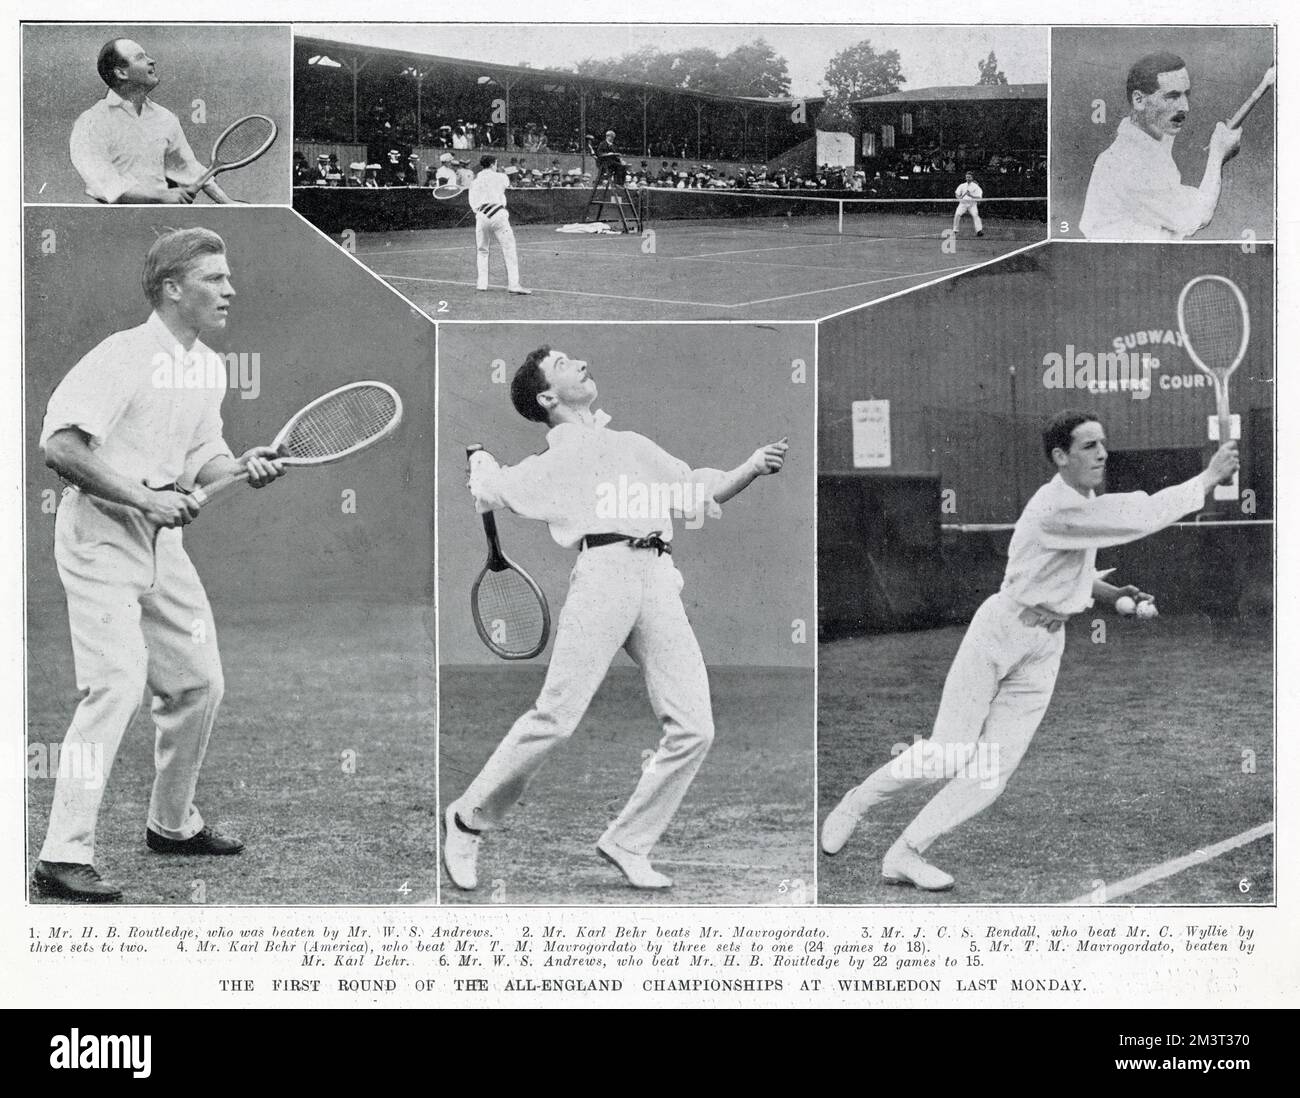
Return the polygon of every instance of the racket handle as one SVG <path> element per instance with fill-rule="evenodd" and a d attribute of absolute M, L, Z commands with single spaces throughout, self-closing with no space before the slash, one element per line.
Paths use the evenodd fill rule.
<path fill-rule="evenodd" d="M 220 494 L 236 484 L 247 481 L 249 474 L 247 470 L 243 470 L 237 473 L 226 475 L 202 487 L 196 487 L 190 496 L 202 507 L 209 503 L 216 495 Z"/>

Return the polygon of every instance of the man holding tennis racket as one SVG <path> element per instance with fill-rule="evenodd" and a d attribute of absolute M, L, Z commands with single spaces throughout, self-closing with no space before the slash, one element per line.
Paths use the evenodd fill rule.
<path fill-rule="evenodd" d="M 469 187 L 468 200 L 476 220 L 477 291 L 487 291 L 489 279 L 489 249 L 491 240 L 495 239 L 501 251 L 507 271 L 508 293 L 520 295 L 531 294 L 520 283 L 516 244 L 507 209 L 506 192 L 509 186 L 509 177 L 496 169 L 497 160 L 494 155 L 486 154 L 480 158 L 480 170 Z"/>
<path fill-rule="evenodd" d="M 904 792 L 947 779 L 942 789 L 930 800 L 883 856 L 883 880 L 933 891 L 951 889 L 955 879 L 922 857 L 931 843 L 994 803 L 1018 766 L 1050 703 L 1065 642 L 1064 622 L 1100 600 L 1113 607 L 1122 595 L 1137 600 L 1140 618 L 1154 616 L 1154 599 L 1133 586 L 1120 588 L 1104 582 L 1095 567 L 1096 550 L 1128 543 L 1156 532 L 1200 508 L 1215 485 L 1232 479 L 1239 465 L 1235 441 L 1221 445 L 1200 475 L 1150 496 L 1144 492 L 1094 494 L 1103 484 L 1107 452 L 1103 427 L 1092 413 L 1065 410 L 1048 421 L 1042 436 L 1045 453 L 1057 474 L 1034 494 L 1015 525 L 1002 588 L 977 609 L 948 673 L 931 737 L 912 744 L 846 794 L 823 822 L 820 845 L 829 856 L 839 852 L 867 813 Z"/>
<path fill-rule="evenodd" d="M 115 39 L 102 46 L 97 61 L 98 73 L 109 89 L 105 97 L 78 117 L 70 137 L 71 160 L 84 181 L 86 194 L 104 204 L 141 203 L 190 204 L 201 190 L 217 203 L 233 202 L 211 178 L 204 182 L 205 168 L 194 156 L 175 114 L 151 100 L 150 93 L 159 83 L 155 62 L 138 43 L 128 39 Z"/>
<path fill-rule="evenodd" d="M 979 212 L 978 203 L 983 197 L 983 192 L 972 172 L 967 172 L 963 183 L 958 186 L 955 193 L 958 202 L 953 221 L 953 233 L 959 232 L 961 219 L 964 215 L 969 214 L 976 230 L 976 237 L 983 237 L 983 227 Z"/>
<path fill-rule="evenodd" d="M 1217 123 L 1210 140 L 1204 173 L 1198 187 L 1185 186 L 1173 157 L 1173 144 L 1190 114 L 1191 80 L 1183 59 L 1163 51 L 1140 58 L 1128 72 L 1125 95 L 1129 113 L 1120 121 L 1114 142 L 1096 158 L 1078 227 L 1086 238 L 1122 240 L 1182 240 L 1210 224 L 1218 206 L 1222 183 L 1222 165 L 1237 151 L 1242 138 L 1239 121 Z"/>
<path fill-rule="evenodd" d="M 50 397 L 39 441 L 47 462 L 67 483 L 57 514 L 53 551 L 67 600 L 80 701 L 61 750 L 72 759 L 101 758 L 105 777 L 147 685 L 153 694 L 156 772 L 144 836 L 150 849 L 163 854 L 229 855 L 241 852 L 242 844 L 207 827 L 192 798 L 224 689 L 212 613 L 203 586 L 183 547 L 180 529 L 194 520 L 200 508 L 191 491 L 234 473 L 245 474 L 253 488 L 269 484 L 285 471 L 270 447 L 255 447 L 236 459 L 224 441 L 220 411 L 226 384 L 223 360 L 202 344 L 201 333 L 224 329 L 234 293 L 222 238 L 205 228 L 167 231 L 154 242 L 145 261 L 142 284 L 154 310 L 145 323 L 110 336 L 80 359 Z M 96 822 L 105 783 L 85 781 L 76 766 L 59 772 L 45 840 L 32 882 L 39 895 L 83 902 L 116 901 L 122 892 L 101 879 L 94 866 Z M 217 367 L 212 381 L 198 387 L 181 381 L 191 366 Z"/>
<path fill-rule="evenodd" d="M 633 888 L 670 888 L 672 880 L 652 867 L 648 856 L 682 801 L 712 742 L 714 730 L 706 667 L 680 598 L 684 578 L 672 562 L 672 508 L 688 517 L 720 514 L 719 508 L 760 476 L 780 472 L 789 446 L 784 440 L 761 448 L 733 470 L 693 469 L 638 433 L 608 429 L 609 416 L 592 408 L 598 389 L 586 363 L 543 346 L 529 355 L 512 380 L 512 403 L 523 417 L 548 427 L 546 451 L 505 468 L 482 449 L 472 454 L 468 484 L 480 512 L 504 508 L 547 523 L 558 545 L 579 549 L 543 688 L 532 709 L 519 718 L 466 791 L 444 811 L 444 861 L 453 883 L 461 889 L 475 889 L 480 835 L 499 826 L 551 751 L 574 732 L 619 648 L 624 648 L 643 669 L 649 697 L 664 734 L 627 804 L 597 842 L 597 854 L 620 869 Z M 649 514 L 602 506 L 616 483 L 652 492 L 676 485 L 678 506 Z"/>

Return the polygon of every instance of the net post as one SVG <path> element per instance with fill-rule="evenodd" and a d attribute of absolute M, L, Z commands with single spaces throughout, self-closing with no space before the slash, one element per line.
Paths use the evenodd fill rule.
<path fill-rule="evenodd" d="M 837 233 L 842 236 L 844 229 L 844 200 L 840 199 L 837 203 L 838 210 L 837 225 Z"/>

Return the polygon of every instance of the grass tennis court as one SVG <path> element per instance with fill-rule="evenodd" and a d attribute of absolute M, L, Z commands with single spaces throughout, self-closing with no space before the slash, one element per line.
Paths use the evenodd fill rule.
<path fill-rule="evenodd" d="M 645 751 L 653 751 L 660 734 L 638 668 L 613 668 L 572 738 L 553 753 L 503 827 L 484 840 L 480 856 L 478 890 L 459 892 L 442 873 L 442 903 L 674 906 L 697 904 L 776 905 L 813 902 L 813 677 L 810 670 L 713 668 L 709 671 L 717 733 L 714 744 L 673 822 L 651 856 L 655 866 L 674 878 L 674 887 L 660 894 L 631 889 L 617 870 L 598 859 L 593 845 L 633 791 Z M 512 669 L 443 667 L 440 680 L 440 781 L 444 805 L 459 796 L 512 724 L 533 702 L 545 672 L 544 667 Z"/>
<path fill-rule="evenodd" d="M 1141 625 L 1107 616 L 1107 644 L 1093 644 L 1084 617 L 1071 625 L 1055 697 L 1022 763 L 995 804 L 936 842 L 926 857 L 958 879 L 951 893 L 926 893 L 882 883 L 879 864 L 884 852 L 938 786 L 899 798 L 865 819 L 842 852 L 831 858 L 819 853 L 819 901 L 832 904 L 1062 904 L 1239 835 L 1274 819 L 1272 623 L 1262 618 L 1245 625 L 1220 625 L 1196 616 L 1166 617 Z M 819 819 L 823 819 L 848 789 L 890 758 L 891 745 L 929 734 L 947 670 L 965 630 L 948 628 L 835 641 L 819 648 Z M 1115 904 L 1268 904 L 1274 901 L 1273 838 L 1267 835 L 1115 898 Z"/>
<path fill-rule="evenodd" d="M 474 229 L 468 218 L 464 227 L 357 234 L 355 256 L 436 320 L 810 320 L 877 300 L 995 259 L 1047 236 L 1043 222 L 991 213 L 979 239 L 966 218 L 954 250 L 944 251 L 944 229 L 951 229 L 953 203 L 944 203 L 942 212 L 846 215 L 844 233 L 839 233 L 837 214 L 651 221 L 652 238 L 629 234 L 587 235 L 559 233 L 554 225 L 515 225 L 523 285 L 534 291 L 530 297 L 508 295 L 499 250 L 492 245 L 491 292 L 477 293 Z"/>
<path fill-rule="evenodd" d="M 234 857 L 181 857 L 152 854 L 143 843 L 153 771 L 153 728 L 146 705 L 126 734 L 107 785 L 97 833 L 97 865 L 104 877 L 124 888 L 124 904 L 215 905 L 407 905 L 428 899 L 436 889 L 432 624 L 420 607 L 350 603 L 214 607 L 227 687 L 195 799 L 211 826 L 244 839 L 246 851 Z M 32 609 L 28 624 L 28 745 L 60 744 L 77 699 L 64 606 L 52 601 Z M 33 775 L 28 756 L 28 871 L 39 853 L 53 792 L 53 780 Z"/>

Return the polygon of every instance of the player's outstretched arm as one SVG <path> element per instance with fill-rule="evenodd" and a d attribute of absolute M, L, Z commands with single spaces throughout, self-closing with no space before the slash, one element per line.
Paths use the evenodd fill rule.
<path fill-rule="evenodd" d="M 1238 444 L 1234 441 L 1229 441 L 1222 444 L 1211 458 L 1201 476 L 1204 492 L 1208 494 L 1216 485 L 1230 481 L 1239 469 L 1240 459 L 1237 449 Z"/>
<path fill-rule="evenodd" d="M 724 473 L 721 481 L 713 493 L 713 498 L 716 503 L 721 504 L 734 497 L 742 491 L 759 476 L 778 473 L 783 466 L 789 446 L 787 437 L 780 441 L 761 447 L 743 464 L 728 472 Z"/>
<path fill-rule="evenodd" d="M 1202 228 L 1209 224 L 1215 214 L 1221 191 L 1223 164 L 1235 154 L 1240 145 L 1242 134 L 1241 129 L 1231 129 L 1225 122 L 1220 122 L 1216 126 L 1209 145 L 1205 170 L 1198 190 L 1200 198 L 1200 223 L 1196 228 Z"/>

